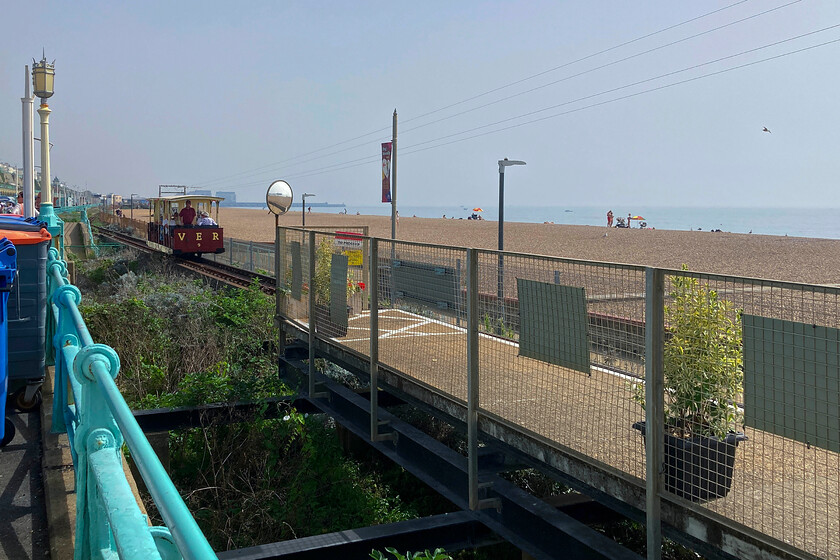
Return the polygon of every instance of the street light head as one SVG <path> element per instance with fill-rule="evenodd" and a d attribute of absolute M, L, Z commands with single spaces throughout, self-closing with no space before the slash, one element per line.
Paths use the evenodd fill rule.
<path fill-rule="evenodd" d="M 506 158 L 498 161 L 499 167 L 499 172 L 504 174 L 504 168 L 508 166 L 519 165 L 526 165 L 526 162 L 519 160 L 510 160 Z"/>
<path fill-rule="evenodd" d="M 309 193 L 303 193 L 302 196 L 305 197 L 312 197 L 317 195 L 310 193 Z"/>
<path fill-rule="evenodd" d="M 48 63 L 44 57 L 40 62 L 33 61 L 33 66 L 32 73 L 34 94 L 43 101 L 52 96 L 54 92 L 54 63 Z"/>

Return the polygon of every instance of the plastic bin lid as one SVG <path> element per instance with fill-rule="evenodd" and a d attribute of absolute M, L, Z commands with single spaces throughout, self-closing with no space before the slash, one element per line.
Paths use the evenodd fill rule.
<path fill-rule="evenodd" d="M 0 225 L 0 238 L 5 237 L 9 239 L 15 246 L 22 245 L 33 245 L 48 241 L 52 238 L 50 234 L 45 227 L 36 232 L 24 231 L 19 231 L 8 229 L 4 229 L 1 222 Z"/>
<path fill-rule="evenodd" d="M 37 232 L 46 227 L 46 223 L 37 221 L 31 221 L 28 219 L 7 219 L 0 215 L 0 229 L 5 230 L 13 230 L 22 231 Z"/>

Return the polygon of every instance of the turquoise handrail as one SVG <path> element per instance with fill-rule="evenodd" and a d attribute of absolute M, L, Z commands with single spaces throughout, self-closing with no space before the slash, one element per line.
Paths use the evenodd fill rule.
<path fill-rule="evenodd" d="M 120 366 L 119 357 L 110 346 L 94 343 L 77 305 L 81 302 L 81 292 L 67 280 L 67 270 L 56 249 L 51 247 L 48 254 L 47 277 L 50 316 L 48 321 L 55 361 L 55 397 L 53 403 L 53 432 L 66 432 L 70 441 L 76 479 L 76 542 L 74 556 L 76 560 L 115 557 L 142 560 L 199 560 L 216 559 L 215 554 L 139 426 L 115 383 Z M 149 527 L 133 495 L 123 470 L 121 448 L 125 440 L 141 475 L 165 523 L 166 527 Z"/>
<path fill-rule="evenodd" d="M 81 222 L 85 225 L 90 245 L 93 251 L 95 256 L 99 256 L 99 248 L 95 241 L 92 230 L 90 221 L 87 212 L 87 206 L 81 209 Z"/>

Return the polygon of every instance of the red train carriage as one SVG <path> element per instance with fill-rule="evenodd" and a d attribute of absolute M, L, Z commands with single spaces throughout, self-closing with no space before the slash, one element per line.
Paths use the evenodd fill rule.
<path fill-rule="evenodd" d="M 218 224 L 219 204 L 225 198 L 199 195 L 177 195 L 150 199 L 150 217 L 147 234 L 148 244 L 156 249 L 176 255 L 200 255 L 204 253 L 223 253 L 224 249 L 223 229 Z"/>

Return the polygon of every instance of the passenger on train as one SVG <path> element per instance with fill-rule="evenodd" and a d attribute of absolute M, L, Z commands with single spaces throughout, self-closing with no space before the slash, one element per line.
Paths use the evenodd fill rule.
<path fill-rule="evenodd" d="M 197 225 L 201 227 L 201 226 L 205 226 L 212 227 L 218 226 L 218 223 L 210 217 L 208 212 L 202 210 L 197 221 Z"/>
<path fill-rule="evenodd" d="M 182 222 L 183 226 L 189 227 L 192 226 L 195 219 L 196 213 L 195 209 L 192 206 L 191 200 L 186 200 L 184 208 L 179 212 L 179 216 Z"/>

